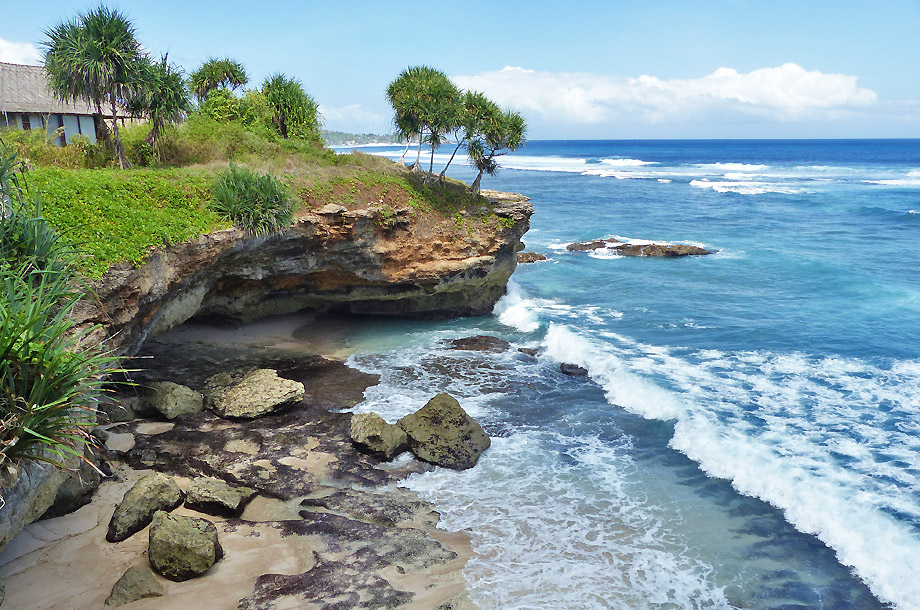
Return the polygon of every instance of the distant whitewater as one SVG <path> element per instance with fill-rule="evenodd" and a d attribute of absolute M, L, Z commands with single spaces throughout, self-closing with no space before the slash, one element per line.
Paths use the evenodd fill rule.
<path fill-rule="evenodd" d="M 357 410 L 375 410 L 391 421 L 419 407 L 435 391 L 452 391 L 497 439 L 475 469 L 461 473 L 439 471 L 414 477 L 409 484 L 441 507 L 446 527 L 468 529 L 477 554 L 466 570 L 472 598 L 484 608 L 875 608 L 920 609 L 920 276 L 914 260 L 920 234 L 920 141 L 728 141 L 536 142 L 502 159 L 503 171 L 483 186 L 526 193 L 536 205 L 527 248 L 548 255 L 549 261 L 518 267 L 510 290 L 491 317 L 444 323 L 381 324 L 373 330 L 376 346 L 351 357 L 352 365 L 383 376 Z M 566 243 L 614 236 L 622 240 L 695 243 L 718 252 L 713 256 L 672 260 L 644 259 L 564 251 Z M 440 340 L 473 334 L 492 334 L 540 351 L 536 359 L 517 351 L 489 354 L 443 350 Z M 561 375 L 559 362 L 572 362 L 589 370 L 588 379 Z M 471 173 L 459 160 L 450 173 L 469 181 Z M 402 148 L 383 147 L 369 151 L 396 159 Z"/>

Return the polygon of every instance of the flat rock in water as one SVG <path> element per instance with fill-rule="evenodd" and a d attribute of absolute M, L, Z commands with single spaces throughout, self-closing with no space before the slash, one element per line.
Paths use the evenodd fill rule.
<path fill-rule="evenodd" d="M 167 589 L 158 579 L 152 570 L 146 566 L 135 566 L 129 568 L 114 585 L 110 594 L 105 601 L 106 606 L 115 607 L 125 605 L 140 599 L 163 596 Z"/>
<path fill-rule="evenodd" d="M 445 393 L 441 393 L 434 397 L 421 409 L 400 419 L 398 425 L 407 433 L 410 450 L 419 458 L 430 463 L 457 470 L 469 469 L 476 464 L 482 452 L 492 443 L 479 424 L 465 412 L 456 399 Z"/>
<path fill-rule="evenodd" d="M 545 255 L 533 252 L 520 252 L 516 254 L 517 258 L 517 263 L 522 264 L 535 263 L 533 262 L 544 261 L 548 259 Z"/>
<path fill-rule="evenodd" d="M 185 507 L 195 511 L 216 516 L 231 517 L 239 517 L 248 503 L 257 494 L 256 490 L 247 487 L 231 485 L 223 480 L 209 477 L 198 477 L 192 481 L 186 494 Z"/>
<path fill-rule="evenodd" d="M 537 348 L 532 348 L 522 347 L 518 348 L 518 352 L 522 353 L 528 356 L 535 357 L 538 355 L 539 351 Z"/>
<path fill-rule="evenodd" d="M 283 407 L 303 400 L 305 396 L 305 389 L 302 383 L 280 377 L 274 369 L 255 369 L 242 373 L 219 373 L 205 381 L 204 394 L 208 400 L 208 407 L 221 417 L 251 419 L 268 414 Z"/>
<path fill-rule="evenodd" d="M 180 384 L 164 381 L 149 384 L 147 394 L 141 400 L 142 405 L 154 409 L 168 419 L 172 420 L 180 415 L 199 412 L 203 410 L 204 397 L 200 393 Z"/>
<path fill-rule="evenodd" d="M 149 533 L 149 558 L 152 568 L 168 579 L 175 581 L 184 581 L 204 574 L 219 560 L 223 557 L 223 550 L 219 542 L 217 529 L 210 521 L 203 519 L 172 515 L 159 510 L 154 516 Z"/>
<path fill-rule="evenodd" d="M 578 365 L 571 363 L 561 363 L 560 368 L 561 372 L 567 375 L 574 376 L 586 376 L 589 374 L 588 370 Z"/>
<path fill-rule="evenodd" d="M 126 493 L 122 501 L 118 504 L 110 521 L 106 540 L 110 542 L 118 542 L 126 539 L 150 524 L 155 513 L 159 511 L 170 511 L 183 504 L 184 494 L 175 482 L 167 475 L 160 473 L 153 473 L 142 478 Z"/>
<path fill-rule="evenodd" d="M 362 413 L 353 415 L 351 419 L 349 432 L 351 440 L 360 447 L 384 459 L 389 460 L 407 447 L 407 435 L 399 426 L 388 423 L 376 413 Z"/>
<path fill-rule="evenodd" d="M 613 238 L 595 240 L 587 242 L 577 242 L 566 245 L 567 251 L 592 251 L 600 249 L 604 249 L 623 256 L 646 257 L 674 257 L 708 255 L 713 252 L 697 246 L 682 244 L 656 243 L 638 244 L 627 244 Z"/>
<path fill-rule="evenodd" d="M 585 242 L 577 242 L 566 245 L 566 250 L 571 251 L 591 251 L 603 248 L 606 248 L 611 245 L 623 243 L 618 240 L 613 238 L 606 239 L 601 239 Z"/>
<path fill-rule="evenodd" d="M 448 342 L 452 347 L 449 349 L 475 351 L 482 351 L 498 353 L 505 351 L 510 348 L 510 343 L 507 341 L 494 336 L 478 335 L 466 337 L 452 340 Z"/>
<path fill-rule="evenodd" d="M 416 495 L 398 487 L 397 490 L 381 493 L 351 489 L 340 489 L 326 496 L 301 500 L 301 506 L 306 508 L 299 513 L 305 519 L 309 519 L 316 513 L 316 509 L 324 509 L 339 514 L 343 514 L 355 520 L 391 527 L 412 522 L 417 523 L 421 522 L 428 526 L 435 527 L 439 519 L 438 514 L 432 509 L 432 505 L 419 499 Z"/>

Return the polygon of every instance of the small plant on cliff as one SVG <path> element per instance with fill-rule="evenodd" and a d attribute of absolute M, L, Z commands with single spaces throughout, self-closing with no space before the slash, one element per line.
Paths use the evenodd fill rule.
<path fill-rule="evenodd" d="M 288 189 L 280 180 L 269 174 L 260 174 L 248 168 L 231 164 L 228 170 L 221 172 L 213 186 L 212 192 L 215 210 L 229 218 L 237 227 L 247 230 L 256 235 L 262 235 L 280 230 L 291 222 L 293 211 L 293 203 Z"/>
<path fill-rule="evenodd" d="M 42 218 L 40 201 L 29 200 L 26 190 L 16 187 L 8 175 L 0 178 L 0 194 L 5 200 L 3 213 L 0 217 L 0 466 L 6 471 L 24 462 L 42 461 L 61 466 L 69 456 L 82 457 L 83 446 L 89 442 L 89 429 L 95 422 L 94 404 L 115 358 L 86 340 L 94 328 L 78 330 L 70 315 L 84 293 L 79 287 L 72 265 L 77 255 Z"/>

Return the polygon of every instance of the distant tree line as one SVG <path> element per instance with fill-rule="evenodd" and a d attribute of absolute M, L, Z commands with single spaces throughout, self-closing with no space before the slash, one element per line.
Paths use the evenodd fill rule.
<path fill-rule="evenodd" d="M 319 132 L 321 119 L 316 102 L 304 90 L 300 82 L 279 73 L 269 76 L 258 90 L 251 90 L 238 97 L 233 92 L 248 83 L 249 79 L 241 63 L 229 58 L 209 59 L 186 79 L 182 69 L 168 62 L 166 55 L 154 61 L 143 49 L 137 38 L 134 25 L 118 10 L 99 6 L 45 31 L 44 64 L 52 91 L 62 101 L 82 100 L 96 109 L 98 138 L 111 146 L 118 168 L 131 167 L 119 131 L 117 116 L 126 112 L 133 116 L 146 119 L 151 127 L 146 139 L 160 158 L 160 146 L 166 126 L 180 123 L 192 112 L 200 112 L 212 118 L 242 121 L 286 139 L 298 138 L 322 142 Z M 111 130 L 104 124 L 104 111 L 111 111 Z M 197 99 L 197 108 L 193 105 L 192 94 Z"/>
<path fill-rule="evenodd" d="M 421 171 L 421 143 L 430 145 L 430 160 L 425 182 L 429 182 L 433 174 L 434 153 L 443 144 L 452 139 L 455 145 L 452 155 L 437 179 L 442 182 L 446 172 L 461 147 L 465 147 L 469 162 L 479 172 L 470 188 L 473 195 L 478 193 L 483 174 L 494 175 L 499 168 L 498 157 L 523 145 L 526 134 L 526 124 L 519 112 L 504 110 L 482 93 L 473 91 L 462 92 L 443 72 L 428 66 L 412 66 L 403 71 L 387 88 L 387 98 L 394 111 L 394 124 L 398 138 L 407 143 L 400 160 L 402 164 L 414 140 L 419 144 L 416 159 L 412 166 L 415 171 Z"/>

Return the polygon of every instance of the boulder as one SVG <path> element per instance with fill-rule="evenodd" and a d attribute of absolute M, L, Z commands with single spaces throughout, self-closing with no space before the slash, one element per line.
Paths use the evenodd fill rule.
<path fill-rule="evenodd" d="M 102 475 L 97 469 L 99 460 L 98 456 L 87 450 L 86 460 L 82 460 L 78 470 L 70 475 L 57 490 L 53 504 L 48 509 L 40 518 L 45 519 L 58 517 L 74 512 L 91 501 L 94 493 L 101 483 Z"/>
<path fill-rule="evenodd" d="M 457 470 L 469 469 L 476 464 L 482 452 L 492 443 L 479 424 L 465 412 L 456 399 L 445 393 L 441 393 L 434 397 L 421 409 L 400 419 L 398 424 L 407 434 L 409 447 L 417 457 L 427 462 Z"/>
<path fill-rule="evenodd" d="M 647 257 L 671 257 L 694 256 L 708 255 L 714 253 L 698 246 L 679 244 L 645 244 L 641 245 L 631 244 L 624 244 L 614 248 L 616 253 L 624 256 Z"/>
<path fill-rule="evenodd" d="M 402 452 L 407 446 L 407 436 L 405 431 L 397 425 L 387 423 L 382 417 L 375 413 L 362 413 L 353 415 L 350 422 L 350 438 L 358 447 L 387 460 Z"/>
<path fill-rule="evenodd" d="M 163 596 L 167 589 L 158 579 L 152 570 L 146 566 L 129 567 L 114 585 L 110 594 L 105 601 L 105 605 L 113 607 L 125 605 L 140 599 Z"/>
<path fill-rule="evenodd" d="M 450 349 L 458 350 L 481 351 L 499 353 L 507 350 L 511 345 L 508 341 L 492 336 L 480 335 L 476 335 L 448 341 L 452 347 Z"/>
<path fill-rule="evenodd" d="M 170 420 L 184 414 L 194 413 L 202 411 L 204 398 L 200 393 L 180 384 L 165 381 L 151 383 L 148 387 L 148 393 L 140 400 L 144 405 L 154 409 Z"/>
<path fill-rule="evenodd" d="M 170 511 L 183 504 L 184 494 L 175 482 L 167 475 L 160 473 L 154 473 L 141 478 L 125 495 L 122 501 L 118 504 L 110 521 L 106 540 L 110 542 L 118 542 L 126 539 L 150 524 L 155 513 L 161 511 Z"/>
<path fill-rule="evenodd" d="M 562 373 L 567 375 L 580 377 L 582 376 L 586 376 L 589 374 L 588 370 L 578 365 L 571 363 L 563 363 L 559 366 Z"/>
<path fill-rule="evenodd" d="M 172 515 L 163 511 L 159 511 L 154 514 L 149 533 L 149 548 L 148 553 L 151 566 L 164 577 L 174 581 L 184 581 L 204 574 L 219 560 L 223 557 L 223 550 L 219 542 L 217 529 L 210 521 L 203 519 Z"/>
<path fill-rule="evenodd" d="M 539 348 L 534 348 L 520 347 L 517 351 L 531 357 L 536 357 L 539 352 Z"/>
<path fill-rule="evenodd" d="M 257 494 L 256 490 L 246 487 L 232 485 L 220 479 L 205 477 L 199 477 L 192 481 L 186 494 L 185 506 L 190 509 L 207 514 L 226 517 L 239 517 L 248 503 Z"/>
<path fill-rule="evenodd" d="M 221 417 L 228 418 L 254 419 L 270 413 L 283 407 L 303 400 L 306 394 L 302 383 L 280 377 L 274 369 L 254 369 L 243 373 L 219 373 L 205 381 L 204 394 L 208 402 L 208 407 Z"/>
<path fill-rule="evenodd" d="M 0 497 L 3 501 L 0 511 L 0 549 L 14 539 L 25 527 L 39 519 L 54 503 L 58 489 L 70 475 L 68 471 L 46 463 L 34 462 L 27 462 L 19 466 L 0 472 Z M 67 461 L 68 467 L 77 465 L 74 458 Z"/>

